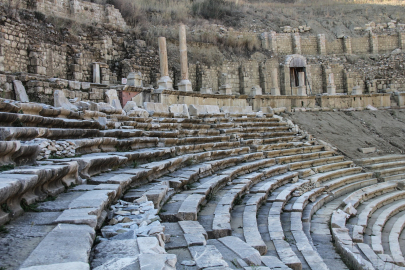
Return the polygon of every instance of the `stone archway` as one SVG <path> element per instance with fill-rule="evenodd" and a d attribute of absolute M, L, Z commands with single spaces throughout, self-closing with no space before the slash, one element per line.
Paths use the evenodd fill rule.
<path fill-rule="evenodd" d="M 284 86 L 285 90 L 285 95 L 300 96 L 306 96 L 307 94 L 306 88 L 307 82 L 307 62 L 305 57 L 301 55 L 295 54 L 294 55 L 290 55 L 286 57 L 284 64 L 284 68 L 285 84 Z"/>

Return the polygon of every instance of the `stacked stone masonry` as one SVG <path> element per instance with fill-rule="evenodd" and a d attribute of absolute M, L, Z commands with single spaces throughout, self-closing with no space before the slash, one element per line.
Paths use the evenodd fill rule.
<path fill-rule="evenodd" d="M 248 106 L 187 105 L 167 106 L 157 103 L 144 103 L 145 113 L 142 117 L 126 116 L 119 110 L 104 112 L 80 109 L 76 111 L 41 104 L 1 99 L 0 104 L 0 160 L 3 171 L 0 175 L 0 193 L 2 236 L 7 242 L 19 234 L 19 242 L 10 242 L 0 248 L 1 267 L 27 269 L 152 269 L 258 269 L 349 269 L 403 269 L 405 262 L 399 247 L 403 241 L 400 235 L 405 223 L 404 155 L 394 155 L 350 161 L 333 147 L 317 140 L 290 121 L 265 108 L 258 113 Z M 25 250 L 18 256 L 9 256 L 23 245 Z M 37 235 L 24 232 L 27 228 L 44 232 Z M 33 237 L 36 244 L 24 245 Z M 102 123 L 96 116 L 107 118 Z M 52 150 L 52 157 L 43 154 Z M 30 208 L 40 212 L 28 212 Z"/>

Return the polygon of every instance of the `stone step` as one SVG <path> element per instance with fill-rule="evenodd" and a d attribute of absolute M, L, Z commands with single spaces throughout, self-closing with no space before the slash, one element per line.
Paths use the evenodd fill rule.
<path fill-rule="evenodd" d="M 317 145 L 315 146 L 307 146 L 303 147 L 291 148 L 281 150 L 265 151 L 264 153 L 268 158 L 284 156 L 287 156 L 295 154 L 311 153 L 315 152 L 319 152 L 323 150 L 325 146 L 321 146 Z"/>
<path fill-rule="evenodd" d="M 395 175 L 383 177 L 381 177 L 383 181 L 388 182 L 388 181 L 403 180 L 405 179 L 405 174 L 397 174 Z"/>
<path fill-rule="evenodd" d="M 405 174 L 405 166 L 403 167 L 399 167 L 391 168 L 380 170 L 379 169 L 376 173 L 376 176 L 380 177 L 384 177 L 396 175 L 400 175 Z"/>
<path fill-rule="evenodd" d="M 259 151 L 265 151 L 280 150 L 284 149 L 300 147 L 308 146 L 312 145 L 308 142 L 309 143 L 299 142 L 290 142 L 288 143 L 282 143 L 268 144 L 264 145 L 260 144 L 256 145 L 252 145 L 250 146 L 252 150 Z"/>
<path fill-rule="evenodd" d="M 89 261 L 89 255 L 96 235 L 94 229 L 86 225 L 58 224 L 39 244 L 24 262 L 20 269 L 31 269 L 31 267 L 42 267 L 40 269 L 57 269 L 63 265 L 66 267 L 70 266 L 71 267 L 82 267 L 85 263 L 88 267 Z M 87 269 L 85 268 L 75 268 L 78 269 Z"/>
<path fill-rule="evenodd" d="M 368 179 L 370 179 L 372 178 L 372 174 L 370 173 L 358 173 L 360 174 L 348 175 L 350 176 L 345 176 L 332 180 L 325 182 L 321 184 L 322 186 L 326 187 L 327 190 L 330 191 L 337 188 L 341 187 L 341 186 Z"/>
<path fill-rule="evenodd" d="M 0 166 L 7 165 L 20 166 L 27 165 L 31 165 L 36 164 L 36 160 L 38 156 L 41 149 L 40 149 L 39 145 L 35 144 L 25 144 L 18 141 L 0 141 Z"/>
<path fill-rule="evenodd" d="M 306 192 L 299 197 L 298 198 L 294 203 L 292 206 L 292 207 L 291 211 L 296 212 L 303 212 L 308 203 L 313 202 L 315 201 L 317 197 L 321 195 L 323 193 L 324 189 L 323 187 L 319 187 Z"/>
<path fill-rule="evenodd" d="M 314 159 L 289 163 L 287 165 L 289 168 L 289 170 L 294 170 L 308 168 L 312 168 L 313 171 L 316 166 L 323 165 L 328 166 L 330 163 L 332 167 L 335 163 L 333 162 L 338 162 L 342 160 L 343 160 L 343 156 L 331 156 L 327 157 L 315 159 Z"/>
<path fill-rule="evenodd" d="M 352 167 L 353 163 L 352 161 L 345 161 L 341 162 L 333 163 L 317 166 L 312 168 L 314 172 L 318 173 L 322 173 L 341 169 L 348 168 Z M 343 156 L 342 157 L 343 159 Z"/>
<path fill-rule="evenodd" d="M 235 117 L 237 118 L 232 118 L 232 121 L 236 123 L 257 122 L 280 122 L 280 119 L 278 118 L 269 117 L 263 118 L 256 118 L 248 117 L 250 118 L 244 117 Z"/>
<path fill-rule="evenodd" d="M 375 269 L 371 263 L 367 260 L 362 257 L 360 251 L 357 247 L 352 241 L 347 228 L 332 228 L 331 230 L 333 238 L 335 242 L 336 248 L 338 252 L 342 257 L 343 261 L 347 264 L 351 264 L 354 269 L 364 269 L 373 270 Z"/>
<path fill-rule="evenodd" d="M 290 184 L 291 185 L 281 187 L 279 192 L 271 195 L 267 200 L 267 202 L 282 202 L 286 203 L 292 196 L 292 193 L 297 189 L 303 185 L 309 183 L 309 181 L 307 180 L 299 180 L 298 182 Z"/>
<path fill-rule="evenodd" d="M 301 270 L 302 268 L 302 264 L 300 260 L 291 248 L 289 244 L 284 240 L 280 240 L 276 239 L 278 240 L 273 240 L 274 245 L 278 255 L 282 262 L 286 265 L 292 269 L 297 270 Z"/>
<path fill-rule="evenodd" d="M 376 157 L 360 159 L 354 160 L 355 163 L 360 165 L 361 166 L 369 166 L 375 164 L 382 163 L 386 163 L 391 162 L 404 160 L 405 159 L 405 155 L 386 155 L 384 156 Z"/>
<path fill-rule="evenodd" d="M 267 247 L 263 240 L 259 231 L 256 217 L 258 208 L 261 206 L 262 202 L 266 200 L 267 194 L 265 193 L 256 193 L 248 200 L 244 209 L 243 216 L 243 233 L 246 243 L 254 248 L 259 251 L 261 255 L 267 254 Z"/>
<path fill-rule="evenodd" d="M 351 168 L 348 168 L 332 171 L 331 172 L 319 173 L 311 177 L 310 178 L 311 182 L 314 183 L 322 183 L 326 181 L 340 177 L 341 177 L 354 174 L 359 173 L 363 170 L 362 169 L 361 167 L 355 167 Z"/>
<path fill-rule="evenodd" d="M 295 132 L 291 132 L 285 131 L 284 132 L 278 131 L 275 131 L 273 132 L 252 133 L 240 133 L 239 136 L 240 138 L 245 139 L 262 139 L 264 140 L 269 139 L 273 139 L 273 141 L 280 141 L 279 137 L 287 137 L 296 135 L 296 133 Z"/>
<path fill-rule="evenodd" d="M 401 233 L 405 227 L 405 214 L 401 215 L 394 224 L 389 234 L 389 246 L 392 258 L 395 263 L 400 266 L 405 266 L 405 260 L 402 253 L 401 248 L 399 241 L 399 238 Z"/>
<path fill-rule="evenodd" d="M 32 140 L 36 138 L 52 139 L 64 139 L 83 138 L 98 137 L 100 132 L 98 129 L 81 129 L 77 128 L 73 129 L 59 128 L 48 128 L 26 127 L 0 127 L 0 140 L 5 141 L 21 140 L 26 141 Z"/>
<path fill-rule="evenodd" d="M 361 202 L 366 201 L 377 196 L 396 190 L 398 183 L 396 182 L 382 182 L 384 183 L 380 183 L 357 190 L 349 195 L 345 198 L 343 199 L 343 203 L 344 205 L 348 205 L 349 203 L 355 207 L 356 208 Z"/>
<path fill-rule="evenodd" d="M 334 198 L 336 198 L 348 193 L 356 190 L 360 188 L 379 183 L 377 178 L 372 178 L 374 179 L 370 179 L 358 181 L 350 184 L 345 185 L 336 189 L 328 191 Z"/>
<path fill-rule="evenodd" d="M 336 153 L 333 151 L 323 151 L 319 152 L 304 154 L 300 154 L 287 156 L 279 157 L 276 158 L 276 162 L 279 164 L 283 164 L 295 162 L 299 161 L 303 161 L 313 159 L 317 159 L 326 157 L 330 157 L 334 155 Z"/>
<path fill-rule="evenodd" d="M 373 164 L 366 166 L 365 167 L 365 168 L 376 171 L 379 171 L 383 169 L 393 168 L 397 167 L 401 167 L 405 166 L 405 159 L 403 160 L 395 161 L 391 162 L 387 162 L 381 163 Z"/>
<path fill-rule="evenodd" d="M 405 191 L 395 191 L 382 196 L 381 196 L 367 204 L 365 208 L 359 213 L 358 214 L 358 218 L 357 225 L 362 227 L 365 228 L 367 227 L 368 219 L 375 211 L 383 206 L 398 200 L 405 198 Z"/>
<path fill-rule="evenodd" d="M 171 146 L 195 144 L 207 143 L 224 142 L 229 142 L 230 140 L 230 136 L 226 135 L 221 135 L 219 136 L 200 137 L 196 137 L 172 138 L 161 138 L 159 141 L 161 146 Z"/>
<path fill-rule="evenodd" d="M 297 172 L 291 172 L 285 173 L 286 171 L 286 167 L 282 165 L 277 165 L 273 167 L 276 167 L 278 173 L 282 173 L 282 174 L 274 176 L 256 185 L 250 189 L 250 193 L 264 193 L 268 194 L 271 191 L 289 182 L 297 180 L 298 174 Z"/>
<path fill-rule="evenodd" d="M 214 245 L 206 245 L 204 246 L 193 246 L 189 247 L 190 252 L 192 256 L 196 263 L 197 269 L 207 269 L 205 268 L 214 269 L 226 269 L 223 267 L 228 267 L 228 264 L 224 259 L 222 255 Z"/>
<path fill-rule="evenodd" d="M 292 269 L 287 266 L 281 261 L 276 257 L 274 256 L 262 256 L 261 259 L 264 265 L 265 265 L 271 269 L 284 270 L 285 270 Z"/>
<path fill-rule="evenodd" d="M 358 243 L 357 245 L 358 247 L 365 256 L 372 264 L 375 268 L 376 269 L 390 269 L 394 270 L 394 269 L 398 270 L 400 269 L 404 269 L 404 267 L 397 266 L 389 262 L 386 262 L 379 258 L 377 254 L 375 254 L 373 250 L 369 247 L 369 245 L 361 243 Z"/>
<path fill-rule="evenodd" d="M 405 202 L 399 202 L 394 204 L 393 204 L 383 212 L 378 215 L 377 219 L 373 225 L 372 227 L 371 246 L 373 250 L 376 254 L 383 254 L 384 250 L 382 244 L 382 231 L 385 225 L 389 218 L 390 218 L 399 212 L 404 210 L 405 208 Z"/>
<path fill-rule="evenodd" d="M 261 265 L 261 258 L 260 254 L 257 250 L 253 248 L 237 237 L 231 236 L 226 236 L 228 237 L 219 238 L 218 240 L 228 248 L 238 255 L 241 258 L 249 265 Z"/>

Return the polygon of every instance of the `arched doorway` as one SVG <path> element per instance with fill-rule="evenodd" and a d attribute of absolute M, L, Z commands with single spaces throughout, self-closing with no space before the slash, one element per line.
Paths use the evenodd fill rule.
<path fill-rule="evenodd" d="M 295 96 L 307 96 L 306 86 L 308 82 L 307 81 L 307 69 L 306 71 L 307 65 L 306 58 L 300 55 L 295 54 L 295 55 L 288 55 L 284 64 L 285 66 L 285 72 L 288 74 L 285 74 L 287 81 L 285 82 L 290 81 L 285 86 L 285 94 Z"/>

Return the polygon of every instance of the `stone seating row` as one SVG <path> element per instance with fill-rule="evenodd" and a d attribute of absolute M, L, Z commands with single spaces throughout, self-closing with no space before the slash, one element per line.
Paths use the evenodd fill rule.
<path fill-rule="evenodd" d="M 383 269 L 396 269 L 398 267 L 388 262 L 384 262 L 376 253 L 376 252 L 367 245 L 360 243 L 357 244 L 358 248 L 354 246 L 349 248 L 349 245 L 353 245 L 353 241 L 362 242 L 364 230 L 367 226 L 367 222 L 372 213 L 383 206 L 405 197 L 403 191 L 393 191 L 385 195 L 378 197 L 370 202 L 366 206 L 358 215 L 357 223 L 353 228 L 353 238 L 349 235 L 348 230 L 345 226 L 346 220 L 350 216 L 340 210 L 336 211 L 332 214 L 332 232 L 340 251 L 347 255 L 347 259 L 353 263 L 358 267 L 367 267 L 374 270 L 373 265 L 376 269 L 380 269 L 382 263 L 385 268 Z M 372 236 L 372 243 L 379 254 L 382 253 L 381 236 L 378 232 L 382 227 L 388 217 L 398 209 L 403 209 L 403 203 L 398 203 L 401 205 L 394 205 L 382 214 L 380 221 L 378 221 L 373 228 L 373 234 L 376 233 L 376 235 Z M 359 248 L 362 252 L 370 262 L 364 260 L 360 254 Z M 347 197 L 352 198 L 359 194 L 355 191 L 354 194 Z M 375 196 L 371 196 L 369 197 L 364 197 L 364 200 L 368 200 Z M 351 213 L 355 215 L 357 213 L 352 211 Z"/>
<path fill-rule="evenodd" d="M 8 165 L 17 166 L 30 165 L 35 163 L 40 150 L 40 148 L 38 145 L 21 143 L 20 141 L 0 141 L 0 165 L 4 166 Z"/>
<path fill-rule="evenodd" d="M 6 205 L 7 213 L 0 209 L 0 224 L 3 224 L 12 218 L 21 215 L 23 211 L 21 204 L 23 200 L 28 205 L 35 203 L 37 201 L 43 200 L 48 196 L 54 196 L 64 191 L 67 186 L 80 183 L 80 179 L 78 176 L 78 171 L 79 167 L 77 162 L 68 162 L 57 165 L 50 165 L 21 169 L 16 169 L 7 171 L 0 174 L 0 204 Z"/>
<path fill-rule="evenodd" d="M 399 238 L 401 233 L 405 227 L 405 215 L 402 215 L 394 224 L 389 234 L 389 246 L 392 258 L 394 263 L 400 266 L 405 266 L 405 260 L 402 253 L 400 244 L 399 243 Z"/>

